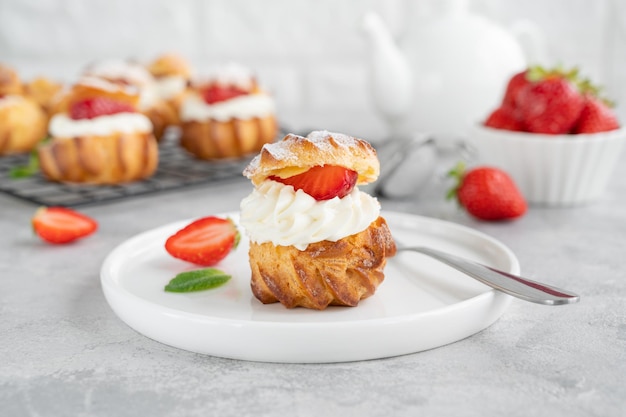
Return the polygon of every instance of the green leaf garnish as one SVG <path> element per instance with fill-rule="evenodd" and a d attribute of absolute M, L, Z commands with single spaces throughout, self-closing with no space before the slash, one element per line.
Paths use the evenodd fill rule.
<path fill-rule="evenodd" d="M 29 160 L 27 165 L 16 166 L 11 169 L 9 173 L 10 178 L 14 179 L 18 179 L 27 178 L 32 176 L 36 174 L 39 170 L 39 160 L 37 150 L 30 152 Z"/>
<path fill-rule="evenodd" d="M 208 268 L 204 269 L 189 271 L 178 274 L 165 286 L 164 290 L 170 292 L 190 292 L 207 290 L 221 286 L 230 280 L 231 276 L 215 268 Z"/>

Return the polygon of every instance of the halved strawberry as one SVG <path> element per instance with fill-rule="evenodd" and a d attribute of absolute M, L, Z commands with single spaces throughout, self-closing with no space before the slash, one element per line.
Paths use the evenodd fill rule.
<path fill-rule="evenodd" d="M 357 172 L 341 166 L 327 165 L 313 167 L 303 173 L 286 178 L 282 178 L 275 176 L 270 176 L 269 179 L 288 185 L 293 186 L 296 191 L 301 190 L 319 201 L 331 199 L 337 197 L 342 198 L 351 192 L 356 184 L 358 177 Z"/>
<path fill-rule="evenodd" d="M 176 258 L 196 264 L 206 266 L 214 265 L 226 257 L 232 249 L 236 248 L 240 239 L 240 235 L 234 223 L 231 219 L 226 219 L 214 216 L 209 216 L 194 221 L 168 238 L 165 244 L 165 248 L 169 254 Z"/>
<path fill-rule="evenodd" d="M 204 99 L 207 104 L 213 104 L 219 102 L 224 101 L 240 96 L 248 94 L 248 92 L 235 86 L 228 86 L 213 84 L 208 87 L 202 90 L 202 94 Z"/>
<path fill-rule="evenodd" d="M 65 207 L 43 207 L 37 210 L 32 220 L 32 225 L 35 232 L 44 240 L 51 243 L 59 244 L 71 242 L 75 240 L 89 235 L 95 232 L 98 226 L 95 220 L 87 216 Z"/>
<path fill-rule="evenodd" d="M 107 97 L 94 97 L 75 102 L 70 106 L 69 113 L 71 118 L 76 120 L 81 119 L 91 119 L 99 116 L 116 114 L 126 112 L 135 112 L 135 109 L 130 104 L 121 102 Z"/>

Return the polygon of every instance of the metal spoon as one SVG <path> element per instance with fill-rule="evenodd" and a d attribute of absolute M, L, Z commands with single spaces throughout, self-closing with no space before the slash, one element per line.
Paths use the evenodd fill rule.
<path fill-rule="evenodd" d="M 540 304 L 549 305 L 559 305 L 576 303 L 580 299 L 579 295 L 569 291 L 537 282 L 502 271 L 437 250 L 431 248 L 421 247 L 399 247 L 398 251 L 408 251 L 417 252 L 429 256 L 446 264 L 464 273 L 489 286 L 515 297 L 528 301 Z"/>

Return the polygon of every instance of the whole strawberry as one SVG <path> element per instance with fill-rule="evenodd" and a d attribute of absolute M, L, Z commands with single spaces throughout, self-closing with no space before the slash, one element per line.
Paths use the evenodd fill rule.
<path fill-rule="evenodd" d="M 592 94 L 586 94 L 585 99 L 584 106 L 582 110 L 578 121 L 573 130 L 573 134 L 593 133 L 604 132 L 619 129 L 620 125 L 616 116 L 611 107 L 610 103 L 597 97 Z"/>
<path fill-rule="evenodd" d="M 485 126 L 497 129 L 501 129 L 513 131 L 523 131 L 524 129 L 523 123 L 518 119 L 514 113 L 514 108 L 503 105 L 502 106 L 493 111 L 484 122 Z"/>
<path fill-rule="evenodd" d="M 508 82 L 502 102 L 502 106 L 511 109 L 517 109 L 518 104 L 520 95 L 523 90 L 530 82 L 528 78 L 528 74 L 529 70 L 528 69 L 514 75 Z"/>
<path fill-rule="evenodd" d="M 560 69 L 546 70 L 540 67 L 534 67 L 529 70 L 527 77 L 531 82 L 520 91 L 517 104 L 524 125 L 529 132 L 535 133 L 558 134 L 566 134 L 571 132 L 578 120 L 584 105 L 584 99 L 577 86 L 578 80 L 578 70 L 564 71 Z"/>
<path fill-rule="evenodd" d="M 479 219 L 492 221 L 518 218 L 527 212 L 527 203 L 514 182 L 507 173 L 498 168 L 485 166 L 477 167 L 466 171 L 464 166 L 461 162 L 448 174 L 457 179 L 458 183 L 448 194 L 448 198 L 456 197 L 460 205 L 466 209 L 468 213 Z"/>

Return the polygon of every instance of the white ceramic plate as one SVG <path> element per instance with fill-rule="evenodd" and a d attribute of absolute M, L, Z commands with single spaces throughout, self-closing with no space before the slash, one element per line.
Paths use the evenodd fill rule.
<path fill-rule="evenodd" d="M 357 307 L 331 307 L 321 312 L 300 308 L 288 310 L 279 304 L 263 305 L 254 298 L 249 286 L 248 245 L 246 237 L 242 236 L 241 245 L 216 267 L 233 276 L 227 284 L 216 289 L 193 293 L 168 293 L 162 289 L 177 273 L 197 267 L 168 256 L 163 245 L 167 238 L 191 221 L 187 220 L 167 225 L 138 235 L 119 245 L 106 259 L 101 269 L 101 281 L 104 294 L 113 311 L 127 324 L 140 333 L 159 342 L 189 351 L 221 357 L 268 362 L 313 363 L 338 362 L 373 359 L 418 352 L 458 341 L 484 329 L 500 318 L 510 301 L 510 297 L 492 289 L 434 260 L 416 253 L 402 253 L 390 259 L 385 270 L 386 277 L 374 296 L 362 301 Z M 402 244 L 429 246 L 463 256 L 512 273 L 519 273 L 519 264 L 514 254 L 500 242 L 475 230 L 445 221 L 394 212 L 383 212 L 394 237 Z M 237 221 L 237 214 L 228 214 Z"/>

